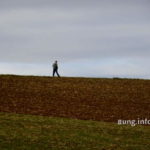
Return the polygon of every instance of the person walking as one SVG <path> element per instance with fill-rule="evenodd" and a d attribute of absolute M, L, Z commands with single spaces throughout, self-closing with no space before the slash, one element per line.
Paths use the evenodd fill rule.
<path fill-rule="evenodd" d="M 53 63 L 52 68 L 53 66 L 53 78 L 55 76 L 55 72 L 59 78 L 60 76 L 58 72 L 58 65 L 57 60 Z"/>

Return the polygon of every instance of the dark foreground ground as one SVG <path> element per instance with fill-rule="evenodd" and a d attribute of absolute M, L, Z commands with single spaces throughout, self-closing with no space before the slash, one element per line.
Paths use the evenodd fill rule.
<path fill-rule="evenodd" d="M 126 79 L 105 79 L 83 78 L 56 78 L 46 77 L 24 76 L 16 76 L 0 75 L 0 112 L 10 112 L 26 114 L 42 115 L 46 116 L 75 118 L 79 119 L 115 122 L 119 119 L 138 119 L 136 118 L 145 119 L 150 119 L 150 80 Z"/>

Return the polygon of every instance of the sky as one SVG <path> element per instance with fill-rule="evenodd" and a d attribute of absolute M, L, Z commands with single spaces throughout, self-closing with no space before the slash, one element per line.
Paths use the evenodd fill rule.
<path fill-rule="evenodd" d="M 138 78 L 150 79 L 150 8 L 150 0 L 25 0 L 0 0 L 0 74 L 38 75 L 51 76 L 52 74 L 52 63 L 56 60 L 58 60 L 59 72 L 61 76 L 102 77 L 109 77 Z"/>

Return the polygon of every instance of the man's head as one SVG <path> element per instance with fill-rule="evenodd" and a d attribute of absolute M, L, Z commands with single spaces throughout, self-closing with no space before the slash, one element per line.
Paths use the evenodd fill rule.
<path fill-rule="evenodd" d="M 55 60 L 55 63 L 57 63 L 57 60 Z"/>

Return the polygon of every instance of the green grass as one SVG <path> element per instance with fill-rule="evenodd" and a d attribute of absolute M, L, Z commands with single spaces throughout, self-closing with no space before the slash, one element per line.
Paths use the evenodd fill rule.
<path fill-rule="evenodd" d="M 78 120 L 74 119 L 58 118 L 46 117 L 40 116 L 24 115 L 18 114 L 0 113 L 0 150 L 149 150 L 150 144 L 150 128 L 147 126 L 137 126 L 133 127 L 129 126 L 120 126 L 114 123 L 108 123 L 93 121 Z"/>

